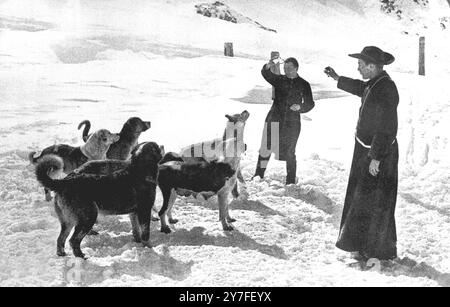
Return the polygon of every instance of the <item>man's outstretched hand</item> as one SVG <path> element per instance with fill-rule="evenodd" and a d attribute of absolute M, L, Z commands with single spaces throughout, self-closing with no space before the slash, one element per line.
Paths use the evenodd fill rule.
<path fill-rule="evenodd" d="M 324 71 L 325 74 L 330 77 L 337 81 L 339 79 L 339 75 L 337 74 L 333 68 L 328 66 L 328 67 L 325 68 Z"/>

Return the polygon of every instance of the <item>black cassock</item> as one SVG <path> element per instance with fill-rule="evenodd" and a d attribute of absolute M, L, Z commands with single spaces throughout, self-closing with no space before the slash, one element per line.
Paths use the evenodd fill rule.
<path fill-rule="evenodd" d="M 398 125 L 397 108 L 399 97 L 396 86 L 387 73 L 383 72 L 375 78 L 365 82 L 344 77 L 340 77 L 338 83 L 339 88 L 362 98 L 355 138 L 355 146 L 340 228 L 339 236 L 336 246 L 341 249 L 350 252 L 359 251 L 369 258 L 392 259 L 397 256 L 396 243 L 397 239 L 396 234 L 395 215 L 398 181 L 398 144 L 396 138 Z M 369 165 L 372 159 L 380 161 L 379 172 L 377 176 L 372 176 L 369 172 Z"/>

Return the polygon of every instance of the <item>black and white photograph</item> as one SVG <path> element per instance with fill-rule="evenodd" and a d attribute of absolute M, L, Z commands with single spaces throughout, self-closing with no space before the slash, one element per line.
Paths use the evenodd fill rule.
<path fill-rule="evenodd" d="M 0 0 L 0 287 L 147 287 L 178 288 L 181 294 L 171 298 L 181 302 L 259 302 L 276 300 L 270 288 L 319 287 L 450 287 L 450 0 L 11 0 Z M 209 295 L 208 288 L 247 288 L 246 292 L 222 292 L 220 296 Z"/>

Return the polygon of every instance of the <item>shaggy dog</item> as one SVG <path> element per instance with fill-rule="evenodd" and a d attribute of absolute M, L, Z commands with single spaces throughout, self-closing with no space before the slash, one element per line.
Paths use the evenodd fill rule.
<path fill-rule="evenodd" d="M 74 172 L 62 179 L 52 179 L 52 173 L 59 173 L 63 167 L 62 159 L 53 155 L 46 156 L 37 164 L 36 171 L 37 180 L 45 187 L 56 192 L 55 203 L 55 210 L 61 225 L 61 231 L 57 241 L 57 255 L 65 256 L 64 244 L 73 227 L 74 229 L 70 242 L 74 255 L 81 258 L 85 257 L 80 247 L 81 242 L 96 221 L 98 213 L 113 215 L 129 214 L 133 230 L 133 235 L 136 242 L 142 242 L 145 246 L 149 246 L 150 213 L 155 200 L 159 161 L 162 157 L 160 148 L 156 143 L 148 142 L 140 145 L 133 151 L 130 163 L 125 169 L 114 172 L 110 175 L 102 175 L 78 173 Z M 114 161 L 89 161 L 87 165 L 92 164 L 99 168 L 115 162 Z"/>
<path fill-rule="evenodd" d="M 141 133 L 149 129 L 152 124 L 148 121 L 143 121 L 137 117 L 131 117 L 126 121 L 121 130 L 119 134 L 121 138 L 109 148 L 106 155 L 108 159 L 125 160 L 130 159 L 130 154 L 132 150 L 138 143 L 138 139 Z M 84 124 L 85 126 L 82 137 L 85 142 L 89 136 L 88 133 L 91 125 L 89 121 L 85 120 L 79 124 L 78 128 L 79 130 Z"/>
<path fill-rule="evenodd" d="M 219 156 L 219 160 L 210 162 L 204 161 L 196 161 L 184 162 L 178 155 L 171 153 L 166 154 L 159 167 L 159 171 L 158 184 L 161 190 L 163 197 L 163 205 L 159 213 L 161 221 L 161 232 L 168 233 L 172 232 L 166 222 L 166 214 L 171 224 L 178 222 L 172 216 L 171 211 L 177 196 L 177 190 L 182 189 L 200 193 L 206 192 L 218 195 L 219 209 L 219 218 L 222 224 L 223 229 L 227 231 L 233 230 L 233 228 L 229 223 L 236 221 L 230 217 L 228 207 L 229 202 L 228 197 L 231 191 L 236 186 L 236 175 L 240 157 L 242 151 L 236 148 L 234 139 L 230 139 L 218 146 L 223 146 L 223 150 L 224 156 Z"/>
<path fill-rule="evenodd" d="M 106 153 L 110 147 L 110 145 L 119 140 L 119 135 L 110 133 L 107 129 L 101 129 L 92 134 L 84 145 L 78 147 L 74 147 L 69 145 L 63 144 L 54 145 L 46 148 L 40 152 L 39 156 L 35 157 L 36 152 L 31 152 L 28 157 L 31 163 L 35 165 L 38 162 L 46 155 L 52 154 L 61 157 L 63 161 L 63 172 L 67 174 L 71 172 L 83 164 L 91 160 L 102 160 L 106 159 Z M 45 191 L 46 200 L 50 201 L 52 198 L 50 193 L 46 188 Z"/>
<path fill-rule="evenodd" d="M 130 160 L 123 161 L 119 160 L 108 160 L 109 163 L 87 163 L 76 169 L 74 172 L 80 174 L 82 173 L 85 174 L 110 175 L 117 171 L 123 170 L 129 166 L 131 162 Z M 152 209 L 152 218 L 151 216 L 152 221 L 159 221 L 158 212 L 154 206 Z M 165 157 L 164 155 L 165 153 L 163 144 L 160 147 L 161 154 Z M 91 230 L 89 235 L 94 235 L 99 234 L 95 230 Z M 138 148 L 141 144 L 137 145 Z"/>

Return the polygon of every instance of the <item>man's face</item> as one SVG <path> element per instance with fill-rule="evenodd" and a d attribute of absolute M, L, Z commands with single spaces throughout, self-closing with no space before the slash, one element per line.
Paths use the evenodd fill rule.
<path fill-rule="evenodd" d="M 289 78 L 293 78 L 297 77 L 297 74 L 298 68 L 295 67 L 293 63 L 287 62 L 285 62 L 284 65 L 284 69 L 285 75 Z"/>
<path fill-rule="evenodd" d="M 375 66 L 376 65 L 370 64 L 366 64 L 363 60 L 359 59 L 358 60 L 358 70 L 364 79 L 370 79 L 373 74 L 373 73 Z"/>

